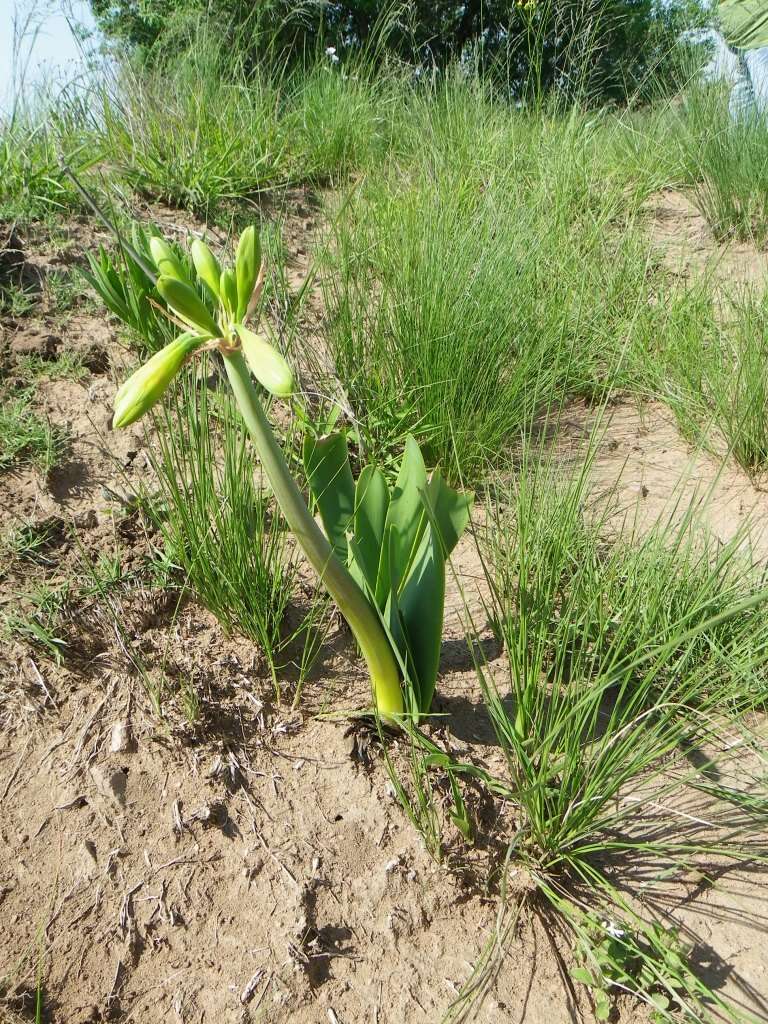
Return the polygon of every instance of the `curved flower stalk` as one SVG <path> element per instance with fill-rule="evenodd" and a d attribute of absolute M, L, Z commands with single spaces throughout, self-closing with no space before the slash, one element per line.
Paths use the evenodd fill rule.
<path fill-rule="evenodd" d="M 246 328 L 243 321 L 258 308 L 263 284 L 263 271 L 259 239 L 254 227 L 247 228 L 239 238 L 234 269 L 219 270 L 218 262 L 203 241 L 194 241 L 191 253 L 197 279 L 218 306 L 213 315 L 171 248 L 161 239 L 153 239 L 150 247 L 158 269 L 157 289 L 173 313 L 189 329 L 160 350 L 119 389 L 115 401 L 114 427 L 122 427 L 132 423 L 158 402 L 186 360 L 202 350 L 218 350 L 223 358 L 233 393 L 283 515 L 307 558 L 352 629 L 368 667 L 378 713 L 391 720 L 403 714 L 403 694 L 398 663 L 380 615 L 338 556 L 310 513 L 263 410 L 253 378 L 274 395 L 285 399 L 294 393 L 293 375 L 284 357 L 263 337 Z"/>

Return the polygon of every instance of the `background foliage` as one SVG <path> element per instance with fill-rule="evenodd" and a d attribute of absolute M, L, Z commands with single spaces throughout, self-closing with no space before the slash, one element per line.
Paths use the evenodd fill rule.
<path fill-rule="evenodd" d="M 586 95 L 598 100 L 620 100 L 645 91 L 652 75 L 655 89 L 672 79 L 679 59 L 674 43 L 683 29 L 703 23 L 705 16 L 699 0 L 542 0 L 410 0 L 399 4 L 388 0 L 350 0 L 346 2 L 269 0 L 254 4 L 246 0 L 114 0 L 90 0 L 97 20 L 108 38 L 129 48 L 141 61 L 159 64 L 171 62 L 198 38 L 204 22 L 214 29 L 229 59 L 252 68 L 270 56 L 282 64 L 305 63 L 332 45 L 342 61 L 352 52 L 364 50 L 378 61 L 396 59 L 426 70 L 442 69 L 453 60 L 495 70 L 499 79 L 516 95 L 531 85 L 537 90 Z"/>

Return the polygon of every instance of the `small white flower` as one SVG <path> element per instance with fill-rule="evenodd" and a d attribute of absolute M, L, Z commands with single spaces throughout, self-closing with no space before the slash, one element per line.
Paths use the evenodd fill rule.
<path fill-rule="evenodd" d="M 625 931 L 617 926 L 618 925 L 611 921 L 603 921 L 602 924 L 608 935 L 615 939 L 619 939 L 625 936 Z"/>
<path fill-rule="evenodd" d="M 330 46 L 326 48 L 325 52 L 327 56 L 334 56 L 336 53 L 336 48 L 332 46 Z"/>
<path fill-rule="evenodd" d="M 330 57 L 331 63 L 335 64 L 339 62 L 339 58 L 336 54 L 332 54 Z"/>

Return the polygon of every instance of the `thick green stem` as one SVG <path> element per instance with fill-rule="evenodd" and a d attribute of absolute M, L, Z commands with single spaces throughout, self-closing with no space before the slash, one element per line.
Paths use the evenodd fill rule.
<path fill-rule="evenodd" d="M 311 515 L 267 420 L 242 354 L 238 351 L 224 356 L 227 373 L 242 416 L 256 447 L 277 501 L 289 526 L 309 561 L 352 629 L 368 667 L 379 712 L 382 716 L 392 717 L 403 713 L 403 700 L 398 667 L 383 626 L 362 591 L 335 555 L 325 536 Z"/>

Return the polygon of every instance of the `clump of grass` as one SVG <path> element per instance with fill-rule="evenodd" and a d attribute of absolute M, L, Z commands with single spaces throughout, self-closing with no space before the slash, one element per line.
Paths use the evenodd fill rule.
<path fill-rule="evenodd" d="M 265 486 L 255 476 L 249 449 L 230 402 L 217 392 L 209 393 L 203 369 L 199 383 L 191 371 L 174 402 L 159 422 L 158 444 L 153 464 L 160 487 L 159 502 L 147 506 L 166 542 L 169 558 L 182 573 L 185 582 L 228 630 L 239 632 L 257 644 L 267 662 L 276 688 L 279 692 L 277 672 L 294 632 L 301 634 L 302 623 L 287 627 L 287 615 L 298 593 L 297 564 L 284 529 Z"/>
<path fill-rule="evenodd" d="M 5 615 L 2 623 L 3 629 L 7 636 L 21 640 L 41 649 L 58 664 L 62 663 L 68 644 L 63 632 L 63 616 L 70 597 L 69 583 L 53 586 L 43 583 L 20 596 L 17 609 Z"/>
<path fill-rule="evenodd" d="M 75 171 L 83 175 L 100 157 L 94 142 L 88 112 L 89 102 L 87 97 L 53 100 L 42 93 L 17 106 L 11 117 L 0 120 L 0 178 L 3 182 L 0 204 L 0 219 L 27 221 L 35 219 L 45 219 L 52 215 L 82 210 L 82 200 L 62 168 L 60 157 L 64 157 Z"/>
<path fill-rule="evenodd" d="M 278 129 L 279 96 L 268 75 L 246 76 L 231 70 L 224 76 L 221 68 L 211 66 L 204 49 L 180 62 L 172 73 L 136 73 L 126 67 L 116 84 L 103 96 L 103 145 L 117 162 L 119 176 L 140 193 L 205 215 L 214 213 L 223 201 L 253 195 L 285 178 L 284 155 L 286 139 Z"/>
<path fill-rule="evenodd" d="M 2 549 L 11 561 L 16 559 L 45 564 L 52 564 L 51 559 L 47 557 L 47 552 L 61 541 L 64 528 L 63 522 L 56 517 L 49 517 L 41 521 L 23 521 L 16 524 L 3 538 Z"/>
<path fill-rule="evenodd" d="M 375 75 L 364 59 L 345 63 L 342 68 L 327 59 L 295 76 L 281 131 L 286 135 L 290 178 L 324 184 L 340 184 L 351 174 L 381 162 L 396 139 L 409 98 L 407 86 L 396 75 L 379 70 Z"/>
<path fill-rule="evenodd" d="M 604 501 L 598 506 L 589 500 L 589 457 L 581 474 L 566 480 L 550 456 L 540 461 L 529 452 L 513 484 L 502 485 L 490 513 L 484 545 L 491 622 L 506 651 L 506 676 L 484 664 L 475 645 L 479 680 L 494 730 L 508 763 L 507 792 L 519 821 L 513 856 L 525 862 L 540 893 L 561 912 L 580 944 L 583 967 L 577 977 L 592 987 L 603 1020 L 607 1011 L 606 995 L 616 985 L 639 995 L 667 1022 L 681 1004 L 702 1011 L 709 1000 L 721 1008 L 727 1004 L 685 967 L 674 933 L 656 928 L 653 891 L 637 886 L 629 900 L 620 881 L 642 862 L 646 873 L 703 870 L 712 858 L 738 863 L 757 855 L 751 814 L 760 804 L 763 781 L 734 759 L 752 741 L 737 715 L 765 700 L 768 639 L 764 616 L 768 593 L 762 573 L 743 552 L 741 537 L 724 546 L 708 542 L 691 513 L 678 523 L 662 523 L 643 536 L 618 537 Z M 621 933 L 620 950 L 603 941 L 610 921 Z M 753 809 L 739 820 L 733 809 L 739 806 Z M 604 923 L 598 936 L 591 929 L 596 917 Z M 686 813 L 687 801 L 695 801 L 696 814 Z M 740 770 L 746 793 L 737 792 Z"/>
<path fill-rule="evenodd" d="M 574 395 L 595 399 L 630 381 L 623 363 L 625 351 L 646 344 L 657 312 L 649 305 L 648 245 L 628 221 L 617 227 L 621 206 L 619 181 L 602 178 L 591 155 L 593 127 L 575 117 L 566 125 L 530 127 L 523 114 L 511 115 L 507 134 L 491 113 L 485 118 L 486 135 L 464 135 L 479 115 L 443 107 L 437 102 L 432 132 L 423 131 L 421 157 L 413 164 L 370 175 L 339 218 L 322 280 L 328 312 L 327 342 L 368 446 L 383 461 L 409 431 L 425 446 L 426 458 L 476 481 L 488 463 L 501 459 L 542 407 Z"/>
<path fill-rule="evenodd" d="M 741 240 L 752 240 L 761 247 L 768 241 L 768 140 L 762 118 L 756 114 L 733 121 L 728 112 L 728 91 L 724 86 L 692 82 L 687 89 L 677 117 L 671 118 L 670 129 L 678 142 L 687 178 L 693 183 L 694 201 L 706 219 L 715 237 L 721 240 L 734 237 Z"/>
<path fill-rule="evenodd" d="M 89 372 L 83 361 L 83 356 L 80 352 L 66 350 L 57 355 L 56 359 L 45 359 L 32 353 L 16 359 L 15 368 L 15 376 L 24 383 L 31 385 L 42 379 L 53 380 L 66 380 L 79 381 L 88 376 Z"/>
<path fill-rule="evenodd" d="M 0 285 L 0 311 L 11 318 L 16 319 L 29 315 L 38 305 L 40 297 L 38 289 L 29 284 L 7 281 Z"/>
<path fill-rule="evenodd" d="M 0 472 L 28 464 L 33 465 L 43 473 L 49 473 L 60 461 L 68 445 L 65 433 L 35 412 L 33 408 L 33 391 L 24 390 L 3 400 L 0 404 Z"/>
<path fill-rule="evenodd" d="M 722 455 L 724 447 L 749 474 L 762 472 L 768 463 L 768 306 L 764 299 L 750 292 L 721 298 L 716 307 L 706 286 L 689 290 L 680 303 L 674 321 L 674 331 L 667 331 L 662 343 L 662 375 L 656 387 L 673 408 L 684 435 Z"/>

